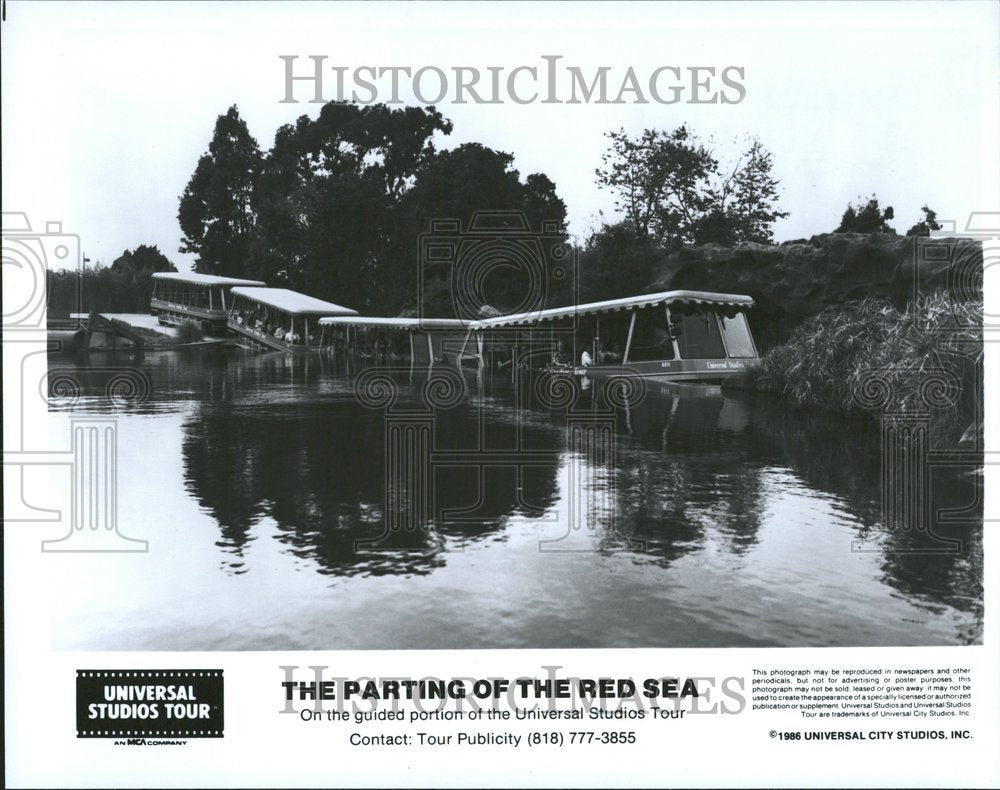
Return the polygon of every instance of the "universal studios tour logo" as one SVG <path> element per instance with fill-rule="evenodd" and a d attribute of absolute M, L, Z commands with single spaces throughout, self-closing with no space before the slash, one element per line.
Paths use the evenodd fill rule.
<path fill-rule="evenodd" d="M 77 738 L 92 738 L 141 739 L 149 736 L 179 738 L 222 738 L 224 729 L 224 679 L 222 669 L 179 670 L 173 669 L 151 669 L 131 670 L 111 669 L 91 670 L 77 670 L 76 686 L 77 698 Z M 123 741 L 127 745 L 149 745 L 140 743 Z"/>
<path fill-rule="evenodd" d="M 362 65 L 353 67 L 327 64 L 328 55 L 278 55 L 282 62 L 283 96 L 279 103 L 307 103 L 350 102 L 358 104 L 404 104 L 411 95 L 421 104 L 563 104 L 738 104 L 746 98 L 745 68 L 737 65 L 713 65 L 691 66 L 664 65 L 648 70 L 631 67 L 592 66 L 584 67 L 562 63 L 562 55 L 541 55 L 538 63 L 509 66 L 392 66 Z"/>

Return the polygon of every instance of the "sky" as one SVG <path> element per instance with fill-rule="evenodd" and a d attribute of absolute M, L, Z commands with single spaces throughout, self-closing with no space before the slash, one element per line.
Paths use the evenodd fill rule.
<path fill-rule="evenodd" d="M 36 232 L 55 220 L 67 234 L 77 234 L 85 257 L 109 265 L 124 249 L 154 243 L 183 270 L 194 256 L 179 253 L 178 199 L 209 142 L 216 117 L 235 103 L 263 149 L 270 147 L 277 127 L 318 111 L 308 87 L 295 87 L 298 104 L 284 103 L 284 55 L 297 55 L 296 68 L 309 69 L 309 55 L 326 55 L 326 67 L 438 67 L 449 74 L 457 67 L 544 68 L 543 56 L 561 56 L 560 67 L 577 66 L 586 76 L 605 65 L 615 90 L 630 66 L 643 82 L 658 67 L 742 67 L 745 98 L 737 103 L 516 104 L 456 104 L 454 87 L 437 106 L 454 124 L 453 134 L 436 140 L 441 149 L 473 141 L 513 154 L 520 174 L 545 172 L 568 207 L 569 232 L 580 239 L 615 215 L 612 194 L 597 188 L 594 177 L 610 130 L 672 129 L 685 122 L 703 138 L 713 139 L 725 160 L 747 134 L 756 135 L 774 155 L 774 173 L 781 181 L 781 208 L 790 214 L 774 226 L 777 242 L 835 229 L 848 202 L 873 194 L 896 211 L 895 227 L 901 233 L 918 220 L 924 203 L 963 228 L 970 212 L 1000 209 L 998 78 L 1000 7 L 997 3 L 643 3 L 461 4 L 29 2 L 8 0 L 2 29 L 3 211 L 24 211 Z M 404 77 L 399 98 L 419 104 Z M 328 94 L 335 88 L 332 68 L 323 82 Z M 565 94 L 569 76 L 561 70 L 559 88 Z"/>

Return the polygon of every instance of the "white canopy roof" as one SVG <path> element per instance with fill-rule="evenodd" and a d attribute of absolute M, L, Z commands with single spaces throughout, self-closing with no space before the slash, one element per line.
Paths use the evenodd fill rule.
<path fill-rule="evenodd" d="M 745 295 L 716 293 L 699 291 L 676 290 L 671 291 L 548 309 L 479 320 L 469 324 L 475 330 L 536 323 L 560 318 L 613 312 L 673 303 L 687 303 L 750 307 L 754 304 L 753 299 Z"/>
<path fill-rule="evenodd" d="M 469 328 L 470 323 L 459 319 L 399 317 L 338 316 L 319 319 L 319 324 L 323 326 L 372 326 L 415 330 L 420 329 L 450 329 L 461 330 Z"/>
<path fill-rule="evenodd" d="M 343 315 L 357 315 L 356 311 L 333 303 L 328 302 L 297 292 L 281 288 L 253 287 L 234 287 L 231 293 L 256 301 L 292 315 L 324 316 Z"/>
<path fill-rule="evenodd" d="M 744 307 L 751 307 L 755 303 L 751 297 L 743 295 L 684 290 L 670 291 L 536 311 L 469 321 L 459 319 L 402 317 L 379 317 L 359 316 L 352 311 L 346 315 L 322 318 L 319 323 L 325 326 L 345 325 L 358 326 L 375 326 L 404 329 L 465 329 L 473 331 L 519 325 L 532 324 L 567 317 L 590 315 L 675 303 L 686 303 Z M 236 288 L 233 293 L 242 293 L 246 291 L 272 291 L 280 289 L 250 289 Z"/>
<path fill-rule="evenodd" d="M 264 282 L 255 280 L 232 278 L 198 273 L 164 272 L 156 272 L 151 275 L 155 279 L 168 280 L 207 286 L 265 286 Z"/>

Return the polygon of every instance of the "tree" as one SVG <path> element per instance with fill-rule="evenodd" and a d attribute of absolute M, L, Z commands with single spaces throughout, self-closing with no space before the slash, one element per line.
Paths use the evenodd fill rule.
<path fill-rule="evenodd" d="M 148 312 L 153 288 L 152 273 L 157 272 L 177 272 L 176 266 L 161 253 L 156 245 L 140 245 L 133 251 L 126 249 L 123 254 L 114 260 L 109 268 L 101 270 L 99 274 L 108 279 L 110 296 L 105 309 L 123 312 Z"/>
<path fill-rule="evenodd" d="M 177 272 L 176 266 L 158 249 L 157 245 L 142 245 L 137 246 L 134 252 L 127 249 L 117 258 L 112 263 L 110 269 L 114 272 L 127 273 L 133 275 L 140 273 L 169 272 Z"/>
<path fill-rule="evenodd" d="M 758 140 L 751 138 L 749 148 L 725 174 L 713 152 L 683 125 L 670 132 L 648 129 L 635 139 L 622 130 L 607 133 L 612 143 L 602 157 L 604 167 L 596 170 L 598 188 L 609 188 L 616 193 L 615 208 L 622 212 L 637 234 L 649 237 L 670 250 L 686 244 L 714 243 L 732 244 L 744 241 L 771 242 L 773 221 L 788 214 L 777 210 L 777 189 L 779 182 L 772 174 L 773 158 Z"/>
<path fill-rule="evenodd" d="M 224 114 L 218 117 L 208 152 L 202 156 L 180 199 L 178 218 L 183 235 L 180 252 L 197 254 L 196 271 L 227 276 L 237 276 L 243 274 L 249 254 L 255 225 L 253 202 L 255 184 L 262 164 L 261 150 L 234 105 Z"/>
<path fill-rule="evenodd" d="M 495 150 L 477 143 L 466 143 L 452 150 L 439 152 L 425 161 L 417 173 L 414 186 L 407 198 L 407 205 L 419 224 L 426 227 L 434 219 L 459 219 L 467 224 L 475 212 L 488 211 L 523 212 L 531 225 L 540 227 L 543 220 L 564 222 L 567 208 L 556 192 L 555 184 L 544 174 L 531 174 L 523 182 L 518 170 L 513 167 L 513 154 Z"/>
<path fill-rule="evenodd" d="M 719 213 L 729 219 L 732 235 L 736 241 L 747 241 L 767 244 L 773 241 L 773 224 L 777 219 L 787 217 L 788 213 L 777 210 L 778 187 L 779 181 L 772 176 L 773 156 L 757 139 L 751 137 L 749 150 L 738 160 L 729 177 L 723 182 L 717 201 Z"/>
<path fill-rule="evenodd" d="M 302 115 L 294 125 L 281 126 L 262 166 L 255 203 L 258 227 L 249 267 L 254 275 L 366 312 L 387 310 L 400 299 L 400 290 L 413 295 L 416 239 L 407 245 L 410 281 L 403 287 L 400 282 L 399 233 L 407 226 L 402 215 L 402 198 L 413 184 L 420 166 L 435 153 L 432 138 L 438 132 L 450 134 L 452 124 L 432 107 L 395 109 L 382 105 L 360 106 L 343 103 L 326 103 L 315 120 Z"/>
<path fill-rule="evenodd" d="M 443 151 L 426 160 L 416 175 L 415 183 L 404 202 L 412 230 L 401 237 L 405 244 L 414 244 L 409 250 L 399 250 L 404 259 L 415 260 L 418 235 L 430 231 L 433 219 L 458 220 L 466 233 L 476 212 L 494 212 L 490 220 L 499 240 L 509 232 L 512 245 L 520 244 L 527 257 L 512 254 L 506 257 L 501 249 L 494 261 L 480 270 L 484 276 L 475 283 L 478 299 L 506 312 L 521 305 L 540 288 L 544 289 L 542 295 L 547 303 L 569 278 L 564 266 L 552 259 L 547 248 L 566 240 L 561 230 L 565 224 L 566 206 L 557 193 L 555 184 L 543 173 L 530 174 L 524 180 L 513 165 L 514 155 L 474 143 L 467 143 L 449 151 Z M 422 284 L 425 301 L 421 307 L 426 315 L 444 309 L 448 315 L 455 315 L 450 288 L 430 280 L 449 278 L 453 271 L 446 266 L 425 269 Z M 408 277 L 413 278 L 412 265 L 404 268 Z M 531 279 L 541 269 L 544 280 Z M 472 249 L 467 241 L 464 250 Z M 462 266 L 471 259 L 463 258 Z"/>
<path fill-rule="evenodd" d="M 435 136 L 450 134 L 453 125 L 432 106 L 396 108 L 333 102 L 324 105 L 315 119 L 303 116 L 277 130 L 271 149 L 262 155 L 234 106 L 218 120 L 208 152 L 200 160 L 180 202 L 178 215 L 185 235 L 182 251 L 198 254 L 198 271 L 252 277 L 314 295 L 370 314 L 393 314 L 416 305 L 420 235 L 429 230 L 431 218 L 459 218 L 467 223 L 475 212 L 492 209 L 523 212 L 535 233 L 545 221 L 564 224 L 566 209 L 551 180 L 538 172 L 522 180 L 510 155 L 472 143 L 444 153 L 436 151 Z M 512 294 L 513 287 L 501 277 L 492 281 L 501 296 Z"/>
<path fill-rule="evenodd" d="M 624 213 L 637 234 L 648 235 L 661 243 L 693 241 L 694 227 L 710 206 L 709 178 L 717 169 L 717 163 L 708 150 L 695 139 L 684 125 L 669 133 L 647 128 L 638 139 L 630 137 L 623 129 L 607 133 L 612 145 L 601 157 L 605 167 L 596 171 L 598 188 L 611 188 L 616 194 L 615 208 Z"/>
<path fill-rule="evenodd" d="M 129 313 L 144 313 L 148 311 L 153 287 L 152 274 L 156 272 L 173 272 L 177 269 L 159 250 L 156 245 L 139 245 L 134 251 L 126 250 L 108 266 L 103 266 L 99 263 L 93 268 L 86 267 L 81 271 L 50 272 L 48 278 L 48 309 L 54 314 L 93 309 L 110 312 Z"/>
<path fill-rule="evenodd" d="M 895 230 L 888 225 L 886 221 L 894 219 L 894 212 L 891 206 L 881 209 L 877 197 L 873 194 L 866 204 L 862 205 L 862 199 L 859 197 L 857 207 L 850 203 L 842 216 L 840 226 L 833 232 L 838 233 L 854 232 L 859 233 L 895 233 Z"/>
<path fill-rule="evenodd" d="M 658 273 L 666 254 L 650 235 L 637 233 L 630 222 L 625 221 L 610 225 L 605 225 L 590 236 L 579 254 L 579 298 L 582 303 L 635 295 L 648 292 Z"/>
<path fill-rule="evenodd" d="M 924 214 L 924 219 L 913 226 L 906 233 L 907 236 L 929 236 L 932 231 L 936 231 L 941 229 L 941 225 L 936 220 L 937 214 L 925 204 L 921 209 Z"/>

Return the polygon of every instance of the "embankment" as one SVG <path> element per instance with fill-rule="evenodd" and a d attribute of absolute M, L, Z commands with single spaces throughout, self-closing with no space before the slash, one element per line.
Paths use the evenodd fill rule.
<path fill-rule="evenodd" d="M 899 310 L 921 296 L 945 291 L 957 302 L 981 301 L 983 253 L 980 241 L 961 238 L 905 237 L 887 233 L 865 234 L 821 234 L 811 238 L 775 245 L 743 244 L 732 247 L 706 245 L 683 249 L 667 258 L 654 290 L 693 289 L 748 294 L 757 302 L 750 319 L 759 346 L 765 350 L 787 338 L 797 325 L 828 308 L 871 297 L 885 299 Z"/>
<path fill-rule="evenodd" d="M 982 246 L 979 241 L 959 238 L 902 237 L 892 234 L 828 234 L 775 246 L 744 244 L 732 248 L 710 245 L 682 250 L 668 258 L 655 289 L 661 290 L 686 288 L 750 294 L 756 301 L 751 320 L 763 362 L 737 384 L 782 395 L 801 405 L 878 414 L 930 414 L 933 443 L 940 447 L 981 435 L 983 348 L 982 323 Z"/>

